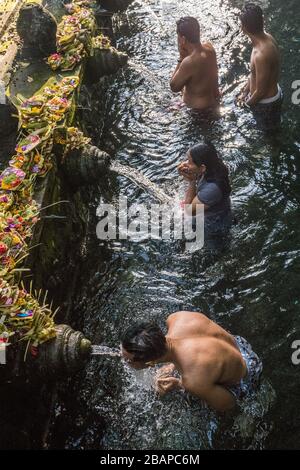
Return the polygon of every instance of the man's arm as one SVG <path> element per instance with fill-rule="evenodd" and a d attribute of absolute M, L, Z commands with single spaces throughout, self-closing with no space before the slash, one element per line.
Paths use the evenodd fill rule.
<path fill-rule="evenodd" d="M 224 412 L 232 409 L 236 406 L 236 401 L 231 393 L 223 387 L 214 383 L 210 383 L 208 378 L 208 382 L 204 383 L 199 380 L 199 370 L 197 375 L 194 374 L 187 378 L 183 377 L 182 384 L 185 390 L 205 401 L 210 407 L 220 412 Z"/>
<path fill-rule="evenodd" d="M 189 60 L 188 58 L 184 58 L 178 65 L 174 73 L 170 82 L 170 86 L 172 91 L 175 92 L 180 92 L 184 87 L 190 78 L 191 76 L 191 71 L 190 67 Z"/>
<path fill-rule="evenodd" d="M 265 98 L 267 91 L 269 80 L 270 74 L 270 70 L 268 65 L 264 57 L 260 53 L 255 59 L 256 81 L 256 89 L 252 96 L 245 102 L 249 106 L 253 106 L 257 104 L 261 99 Z"/>

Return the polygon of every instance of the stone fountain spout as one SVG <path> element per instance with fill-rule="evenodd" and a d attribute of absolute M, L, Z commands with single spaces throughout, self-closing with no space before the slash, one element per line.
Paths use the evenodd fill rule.
<path fill-rule="evenodd" d="M 86 145 L 83 149 L 75 149 L 71 151 L 66 155 L 63 167 L 66 176 L 73 186 L 82 186 L 88 184 L 96 184 L 99 180 L 108 170 L 110 163 L 110 155 L 94 146 L 90 145 Z"/>
<path fill-rule="evenodd" d="M 56 338 L 46 342 L 39 346 L 37 357 L 32 360 L 35 370 L 44 377 L 65 377 L 73 374 L 85 366 L 90 357 L 92 349 L 91 347 L 91 343 L 80 331 L 75 331 L 69 326 L 64 324 L 56 325 Z"/>

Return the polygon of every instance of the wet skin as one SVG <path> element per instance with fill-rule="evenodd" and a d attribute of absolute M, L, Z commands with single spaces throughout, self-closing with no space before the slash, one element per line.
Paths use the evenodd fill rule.
<path fill-rule="evenodd" d="M 182 388 L 206 402 L 210 406 L 218 411 L 222 412 L 232 409 L 236 403 L 234 397 L 225 387 L 239 382 L 247 373 L 247 367 L 232 335 L 201 313 L 181 311 L 169 316 L 166 323 L 168 328 L 166 336 L 167 346 L 167 351 L 165 355 L 157 360 L 148 362 L 134 361 L 134 356 L 123 348 L 122 353 L 124 358 L 130 366 L 136 369 L 142 369 L 162 363 L 168 363 L 167 369 L 163 368 L 156 381 L 157 391 L 162 395 L 177 388 Z M 175 369 L 180 373 L 181 379 L 174 378 L 170 374 Z"/>

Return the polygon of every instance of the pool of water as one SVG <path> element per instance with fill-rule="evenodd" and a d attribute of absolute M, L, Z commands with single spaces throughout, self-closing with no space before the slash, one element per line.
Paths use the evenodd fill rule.
<path fill-rule="evenodd" d="M 249 113 L 234 106 L 234 97 L 247 74 L 250 48 L 246 38 L 240 33 L 237 16 L 243 1 L 175 0 L 139 0 L 115 21 L 117 47 L 130 55 L 129 66 L 103 84 L 82 92 L 82 121 L 94 143 L 114 153 L 117 162 L 137 169 L 170 194 L 182 193 L 184 186 L 177 174 L 176 167 L 190 146 L 206 138 L 213 142 L 230 168 L 233 190 L 232 203 L 238 222 L 233 228 L 230 244 L 217 254 L 204 249 L 194 253 L 185 252 L 180 244 L 155 240 L 136 243 L 112 242 L 104 246 L 96 239 L 97 207 L 101 201 L 116 201 L 120 194 L 128 196 L 129 202 L 153 202 L 152 196 L 124 177 L 113 177 L 103 189 L 90 192 L 90 217 L 85 256 L 82 260 L 81 275 L 74 304 L 73 322 L 96 344 L 118 347 L 120 336 L 126 327 L 136 320 L 154 320 L 162 326 L 170 313 L 184 309 L 203 312 L 234 334 L 245 336 L 264 361 L 264 379 L 258 398 L 245 403 L 242 409 L 225 418 L 206 408 L 193 398 L 179 393 L 158 400 L 151 387 L 151 371 L 133 373 L 116 357 L 94 357 L 83 372 L 60 391 L 49 442 L 51 448 L 88 449 L 194 449 L 298 448 L 300 436 L 300 400 L 299 389 L 300 367 L 291 364 L 292 342 L 300 337 L 299 284 L 300 280 L 299 189 L 300 142 L 299 133 L 300 107 L 291 103 L 292 81 L 300 79 L 299 34 L 300 8 L 298 0 L 257 0 L 265 9 L 268 27 L 280 43 L 283 60 L 281 83 L 285 93 L 283 131 L 270 140 L 257 131 Z M 217 50 L 223 94 L 222 119 L 210 124 L 195 120 L 185 109 L 177 110 L 168 83 L 177 60 L 175 28 L 175 20 L 184 15 L 196 16 L 201 21 L 203 37 L 213 42 Z"/>

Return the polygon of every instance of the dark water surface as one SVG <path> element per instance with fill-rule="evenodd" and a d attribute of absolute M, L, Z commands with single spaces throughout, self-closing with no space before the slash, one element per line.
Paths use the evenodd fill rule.
<path fill-rule="evenodd" d="M 300 9 L 299 0 L 260 0 L 266 11 L 268 27 L 280 43 L 283 55 L 283 74 L 281 82 L 285 95 L 283 131 L 270 140 L 257 131 L 249 113 L 234 106 L 234 97 L 247 74 L 250 48 L 246 38 L 240 33 L 237 18 L 242 1 L 176 0 L 138 0 L 115 24 L 118 48 L 127 52 L 131 59 L 128 67 L 102 85 L 83 92 L 83 122 L 95 144 L 116 150 L 115 160 L 140 171 L 171 194 L 183 191 L 184 185 L 177 176 L 176 167 L 189 146 L 209 136 L 230 168 L 233 188 L 233 205 L 238 221 L 232 232 L 231 246 L 217 254 L 201 251 L 191 254 L 172 242 L 147 241 L 139 243 L 113 242 L 103 248 L 95 235 L 97 205 L 102 200 L 117 200 L 119 193 L 128 196 L 130 202 L 153 202 L 152 197 L 123 177 L 115 178 L 107 184 L 107 192 L 94 191 L 90 198 L 91 214 L 85 257 L 82 262 L 78 294 L 74 301 L 74 324 L 82 329 L 93 343 L 117 347 L 122 332 L 133 321 L 151 319 L 163 326 L 168 315 L 177 310 L 202 311 L 233 333 L 245 336 L 264 361 L 264 381 L 257 399 L 245 403 L 241 411 L 224 418 L 202 406 L 197 400 L 178 393 L 158 400 L 151 388 L 151 372 L 131 373 L 118 358 L 94 357 L 81 375 L 71 381 L 67 390 L 61 392 L 52 429 L 50 447 L 105 449 L 142 449 L 299 448 L 300 432 L 300 397 L 299 388 L 300 368 L 291 363 L 291 343 L 300 336 L 299 297 L 300 270 L 299 199 L 300 195 L 299 174 L 299 129 L 300 107 L 291 103 L 291 83 L 300 78 L 299 33 Z M 200 19 L 203 37 L 212 41 L 217 49 L 221 84 L 224 93 L 221 121 L 209 124 L 197 121 L 185 110 L 170 110 L 174 98 L 167 83 L 177 62 L 175 20 L 184 15 L 193 15 Z"/>

